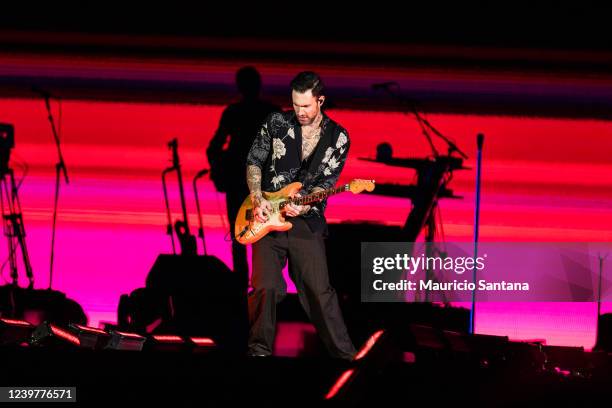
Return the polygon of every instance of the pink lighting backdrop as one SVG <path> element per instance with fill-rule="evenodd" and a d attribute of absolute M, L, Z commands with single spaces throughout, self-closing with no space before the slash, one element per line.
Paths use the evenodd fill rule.
<path fill-rule="evenodd" d="M 171 159 L 165 143 L 177 136 L 185 178 L 191 227 L 198 227 L 190 181 L 198 170 L 208 166 L 204 152 L 224 106 L 213 106 L 65 101 L 62 107 L 61 137 L 71 183 L 61 187 L 56 245 L 54 287 L 81 303 L 94 327 L 101 321 L 114 321 L 119 296 L 143 285 L 147 273 L 159 253 L 172 251 L 169 239 L 165 234 L 165 214 L 160 175 Z M 437 128 L 454 139 L 470 156 L 467 166 L 475 167 L 475 136 L 479 131 L 485 134 L 481 228 L 482 241 L 612 241 L 612 128 L 607 121 L 549 119 L 445 114 L 427 116 Z M 16 142 L 12 164 L 19 179 L 23 172 L 16 162 L 26 162 L 30 167 L 20 191 L 28 245 L 38 288 L 47 288 L 56 153 L 42 101 L 27 99 L 0 99 L 0 121 L 15 124 Z M 549 344 L 593 346 L 595 338 L 596 305 L 591 303 L 537 304 L 480 304 L 476 325 L 477 332 L 508 335 L 511 339 L 545 338 Z M 347 128 L 354 143 L 342 179 L 371 178 L 379 182 L 413 182 L 414 170 L 388 167 L 359 161 L 358 157 L 373 157 L 377 143 L 385 141 L 392 143 L 395 157 L 428 155 L 428 146 L 413 118 L 397 113 L 363 112 L 336 109 L 328 113 Z M 329 199 L 328 221 L 364 220 L 401 226 L 409 212 L 410 200 L 370 196 L 353 197 L 346 194 Z M 474 171 L 457 172 L 450 188 L 465 199 L 443 201 L 441 207 L 447 240 L 472 240 Z M 225 199 L 206 178 L 199 187 L 208 250 L 231 266 L 230 246 L 226 239 Z M 6 258 L 5 239 L 0 237 L 0 257 Z M 2 270 L 2 284 L 8 280 L 8 267 Z M 178 214 L 177 191 L 173 191 L 173 204 Z M 611 305 L 604 305 L 604 312 L 612 310 Z"/>

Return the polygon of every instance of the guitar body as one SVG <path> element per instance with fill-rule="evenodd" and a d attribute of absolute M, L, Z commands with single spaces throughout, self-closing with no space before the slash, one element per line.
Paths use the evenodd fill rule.
<path fill-rule="evenodd" d="M 253 215 L 253 204 L 249 196 L 245 199 L 238 212 L 234 232 L 236 239 L 242 244 L 246 245 L 256 242 L 271 231 L 286 231 L 292 228 L 292 224 L 285 219 L 280 208 L 280 204 L 299 191 L 303 185 L 298 182 L 294 182 L 275 192 L 262 192 L 263 197 L 271 203 L 272 207 L 272 211 L 269 215 L 269 219 L 264 223 L 255 222 Z"/>
<path fill-rule="evenodd" d="M 356 179 L 347 184 L 338 187 L 311 193 L 304 197 L 292 197 L 301 190 L 302 184 L 298 182 L 294 182 L 275 192 L 262 192 L 263 197 L 271 203 L 272 211 L 268 216 L 268 220 L 263 223 L 256 222 L 254 218 L 253 205 L 249 195 L 244 201 L 239 210 L 235 224 L 234 233 L 236 240 L 243 245 L 255 243 L 271 231 L 286 231 L 292 228 L 292 224 L 284 219 L 283 209 L 289 202 L 297 205 L 310 204 L 322 200 L 331 195 L 347 191 L 357 194 L 363 191 L 370 192 L 374 190 L 374 180 L 368 180 Z"/>

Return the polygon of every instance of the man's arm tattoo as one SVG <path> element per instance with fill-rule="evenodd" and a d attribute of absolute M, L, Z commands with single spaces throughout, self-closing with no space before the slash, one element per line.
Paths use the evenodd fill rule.
<path fill-rule="evenodd" d="M 261 169 L 257 166 L 253 165 L 249 165 L 247 168 L 247 183 L 250 193 L 252 199 L 257 199 L 258 202 L 262 196 L 261 189 L 261 180 L 262 176 Z"/>

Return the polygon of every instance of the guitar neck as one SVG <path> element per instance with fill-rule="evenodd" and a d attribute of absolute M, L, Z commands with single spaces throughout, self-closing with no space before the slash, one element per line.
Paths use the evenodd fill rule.
<path fill-rule="evenodd" d="M 303 197 L 297 198 L 292 199 L 291 202 L 298 205 L 304 205 L 316 202 L 321 201 L 328 197 L 342 192 L 349 191 L 349 183 L 341 186 L 324 190 L 309 194 Z"/>

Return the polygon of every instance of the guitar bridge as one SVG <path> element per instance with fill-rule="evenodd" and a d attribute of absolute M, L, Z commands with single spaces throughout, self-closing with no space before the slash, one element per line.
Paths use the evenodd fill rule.
<path fill-rule="evenodd" d="M 247 220 L 251 220 L 253 216 L 253 210 L 251 209 L 247 209 L 245 213 L 245 219 Z"/>

